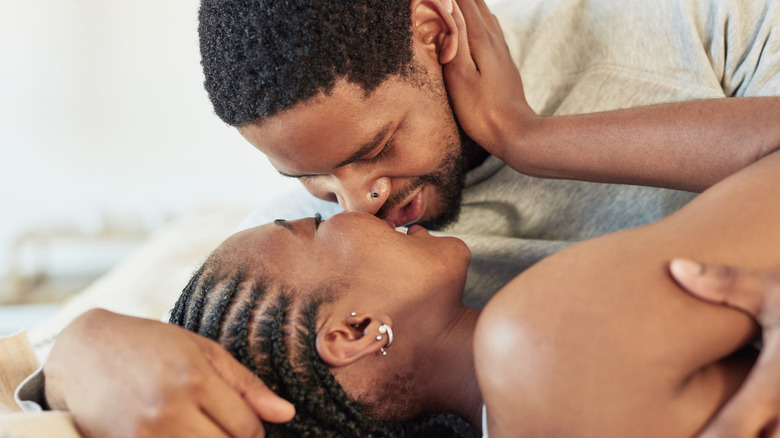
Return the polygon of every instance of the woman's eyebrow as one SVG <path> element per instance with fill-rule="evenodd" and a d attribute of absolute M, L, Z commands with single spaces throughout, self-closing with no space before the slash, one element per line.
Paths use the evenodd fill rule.
<path fill-rule="evenodd" d="M 283 219 L 274 219 L 273 223 L 280 226 L 293 232 L 295 232 L 295 231 L 290 224 L 290 223 Z"/>

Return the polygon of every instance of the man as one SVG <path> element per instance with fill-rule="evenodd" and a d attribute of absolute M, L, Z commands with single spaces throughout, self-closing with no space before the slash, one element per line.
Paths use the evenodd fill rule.
<path fill-rule="evenodd" d="M 778 99 L 713 99 L 567 117 L 540 117 L 536 115 L 586 113 L 665 102 L 729 96 L 780 95 L 780 55 L 761 48 L 779 46 L 766 22 L 777 16 L 777 5 L 682 1 L 618 6 L 594 1 L 510 2 L 501 5 L 509 48 L 484 4 L 462 3 L 471 20 L 458 19 L 460 10 L 447 1 L 415 1 L 405 1 L 350 4 L 323 4 L 298 15 L 250 2 L 203 2 L 200 28 L 205 84 L 218 115 L 266 155 L 281 173 L 299 179 L 308 191 L 321 200 L 338 202 L 344 209 L 374 213 L 398 226 L 416 222 L 464 237 L 475 255 L 466 294 L 469 304 L 483 304 L 496 289 L 532 263 L 569 243 L 657 220 L 686 203 L 693 196 L 686 192 L 570 181 L 618 182 L 699 191 L 780 145 L 777 127 Z M 283 202 L 264 207 L 254 224 L 282 218 L 334 212 L 333 207 L 308 202 L 305 208 L 286 210 Z M 751 30 L 726 44 L 727 18 Z M 456 123 L 445 93 L 445 80 L 458 117 Z M 700 42 L 704 31 L 712 33 L 708 48 Z M 567 179 L 536 179 L 528 175 Z M 524 88 L 515 63 L 521 66 Z M 350 28 L 349 33 L 329 30 Z"/>
<path fill-rule="evenodd" d="M 319 199 L 338 202 L 344 209 L 374 213 L 398 226 L 417 221 L 459 235 L 469 244 L 474 257 L 467 287 L 469 304 L 484 303 L 501 284 L 538 259 L 573 242 L 655 220 L 682 206 L 692 194 L 779 147 L 778 98 L 697 99 L 731 96 L 780 96 L 778 36 L 770 30 L 780 17 L 776 3 L 677 0 L 615 4 L 602 0 L 575 0 L 508 2 L 501 13 L 507 44 L 496 21 L 481 1 L 453 3 L 443 0 L 300 3 L 292 2 L 204 1 L 201 11 L 200 31 L 206 86 L 218 115 L 266 155 L 281 173 L 298 178 Z M 45 371 L 52 388 L 46 393 L 55 407 L 70 407 L 85 431 L 110 437 L 112 429 L 90 414 L 98 402 L 88 390 L 78 396 L 67 365 L 96 351 L 108 352 L 113 327 L 102 326 L 106 337 L 88 348 L 69 335 L 55 349 Z M 197 397 L 160 404 L 147 423 L 137 412 L 124 410 L 123 424 L 160 435 L 156 415 L 171 419 L 164 424 L 192 425 L 199 409 L 232 436 L 249 409 L 230 416 L 201 399 Z M 149 399 L 164 400 L 178 388 L 161 368 L 147 372 L 141 345 L 133 340 L 134 330 L 170 340 L 184 335 L 158 329 L 133 328 L 122 333 L 127 345 L 137 345 L 143 383 L 126 384 Z M 199 348 L 180 353 L 172 340 L 160 358 L 185 368 L 187 376 L 213 376 L 202 360 L 194 373 L 187 365 Z M 304 201 L 304 210 L 285 212 L 281 206 L 266 209 L 263 220 L 334 210 Z M 71 333 L 86 332 L 106 319 L 94 314 L 70 329 Z M 106 352 L 101 354 L 85 388 L 99 383 Z M 211 362 L 231 387 L 230 368 L 223 358 Z M 683 191 L 603 184 L 613 182 L 659 186 Z M 187 404 L 190 415 L 176 415 L 176 401 Z M 636 109 L 640 106 L 672 101 L 687 101 Z M 264 408 L 250 404 L 260 414 Z"/>

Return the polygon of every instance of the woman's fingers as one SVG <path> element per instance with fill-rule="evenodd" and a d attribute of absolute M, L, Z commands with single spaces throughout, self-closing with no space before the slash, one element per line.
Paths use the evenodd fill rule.
<path fill-rule="evenodd" d="M 479 40 L 488 36 L 488 30 L 485 23 L 483 14 L 480 9 L 475 0 L 458 0 L 457 5 L 469 31 L 470 34 L 469 41 L 475 40 Z"/>
<path fill-rule="evenodd" d="M 755 437 L 762 436 L 780 437 L 780 429 L 776 426 L 780 415 L 780 270 L 746 270 L 729 266 L 701 264 L 687 259 L 674 259 L 670 265 L 670 271 L 677 282 L 689 293 L 704 300 L 729 306 L 751 314 L 762 327 L 763 347 L 755 365 L 742 387 L 701 432 L 699 438 Z"/>
<path fill-rule="evenodd" d="M 470 51 L 468 39 L 468 29 L 463 15 L 458 3 L 453 3 L 453 16 L 458 32 L 458 48 L 453 59 L 442 65 L 446 76 L 459 78 L 451 85 L 467 86 L 467 80 L 468 76 L 476 73 L 476 67 Z"/>
<path fill-rule="evenodd" d="M 701 264 L 687 259 L 676 259 L 671 262 L 670 269 L 676 281 L 690 293 L 708 301 L 725 304 L 742 310 L 753 316 L 760 322 L 766 318 L 770 322 L 779 322 L 780 310 L 780 273 L 773 271 L 752 271 L 734 268 L 730 266 Z M 778 304 L 774 306 L 767 306 L 767 304 Z"/>
<path fill-rule="evenodd" d="M 700 438 L 755 437 L 762 436 L 773 436 L 770 429 L 774 426 L 780 413 L 780 355 L 780 338 L 775 331 L 764 336 L 764 347 L 754 367 L 738 392 L 729 401 L 698 436 Z"/>

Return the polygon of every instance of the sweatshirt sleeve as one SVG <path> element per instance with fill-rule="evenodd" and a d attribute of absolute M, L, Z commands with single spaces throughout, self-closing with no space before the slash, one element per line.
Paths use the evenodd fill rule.
<path fill-rule="evenodd" d="M 697 0 L 708 5 L 710 10 L 700 16 L 703 26 L 709 27 L 708 38 L 703 38 L 716 72 L 721 74 L 721 83 L 726 96 L 780 96 L 780 35 L 776 28 L 780 20 L 780 3 L 770 0 L 753 0 L 749 1 L 737 0 L 716 1 L 712 0 Z"/>

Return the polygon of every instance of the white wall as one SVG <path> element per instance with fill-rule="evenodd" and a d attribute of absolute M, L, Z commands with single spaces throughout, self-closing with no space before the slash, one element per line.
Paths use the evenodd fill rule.
<path fill-rule="evenodd" d="M 0 0 L 0 277 L 7 271 L 9 243 L 19 233 L 36 227 L 88 223 L 101 214 L 153 223 L 194 205 L 216 201 L 259 202 L 274 194 L 268 189 L 292 186 L 295 182 L 277 175 L 263 156 L 215 116 L 202 85 L 197 38 L 197 0 Z"/>

